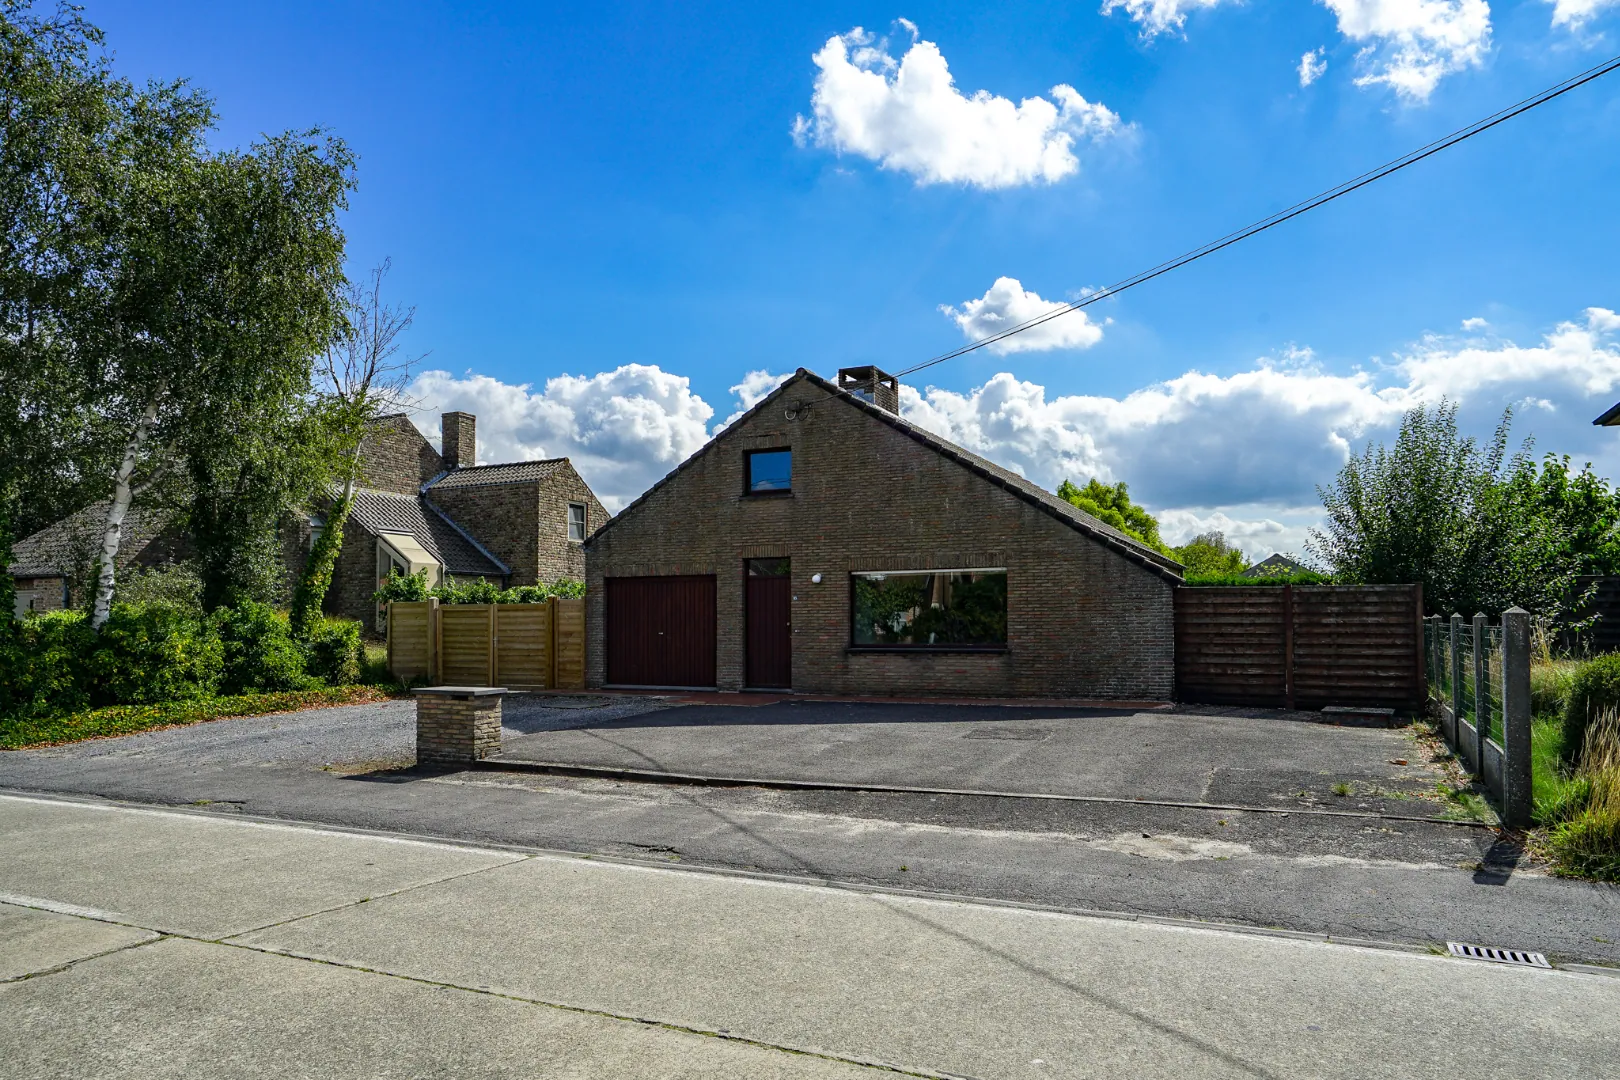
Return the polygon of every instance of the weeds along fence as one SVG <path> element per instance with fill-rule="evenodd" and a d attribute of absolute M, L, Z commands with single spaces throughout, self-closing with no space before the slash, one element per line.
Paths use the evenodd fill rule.
<path fill-rule="evenodd" d="M 1435 615 L 1424 619 L 1424 637 L 1429 697 L 1445 741 L 1480 780 L 1500 807 L 1503 823 L 1516 828 L 1531 823 L 1530 615 L 1515 607 L 1504 613 L 1500 623 L 1493 626 L 1483 613 L 1466 622 L 1458 613 L 1447 619 Z"/>
<path fill-rule="evenodd" d="M 388 660 L 390 673 L 403 682 L 427 681 L 435 684 L 479 687 L 504 686 L 516 689 L 584 689 L 585 608 L 583 599 L 551 597 L 545 603 L 441 605 L 437 599 L 388 604 Z"/>

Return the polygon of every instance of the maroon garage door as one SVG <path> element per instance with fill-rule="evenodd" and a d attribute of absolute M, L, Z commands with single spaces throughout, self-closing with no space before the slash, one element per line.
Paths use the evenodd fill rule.
<path fill-rule="evenodd" d="M 714 687 L 716 683 L 716 588 L 714 575 L 698 576 L 622 577 L 605 579 L 606 680 L 610 685 L 660 687 Z"/>

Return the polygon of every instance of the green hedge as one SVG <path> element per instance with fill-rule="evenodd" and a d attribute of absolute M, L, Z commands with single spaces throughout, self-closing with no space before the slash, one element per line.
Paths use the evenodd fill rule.
<path fill-rule="evenodd" d="M 1606 711 L 1620 711 L 1620 653 L 1602 655 L 1579 665 L 1569 682 L 1563 719 L 1563 750 L 1567 764 L 1573 766 L 1582 760 L 1587 731 L 1591 724 Z"/>
<path fill-rule="evenodd" d="M 292 637 L 286 615 L 261 604 L 247 603 L 204 616 L 175 603 L 158 601 L 136 604 L 117 603 L 99 634 L 91 630 L 85 612 L 55 612 L 0 624 L 0 718 L 34 718 L 66 715 L 97 707 L 185 702 L 253 692 L 296 692 L 355 682 L 366 660 L 358 623 L 326 619 L 306 642 Z"/>
<path fill-rule="evenodd" d="M 549 585 L 545 584 L 517 586 L 503 590 L 493 583 L 480 579 L 460 582 L 451 575 L 443 584 L 429 588 L 425 570 L 403 575 L 397 568 L 391 570 L 389 580 L 372 597 L 379 604 L 394 601 L 410 602 L 437 598 L 442 604 L 543 603 L 553 596 L 564 598 L 582 598 L 585 594 L 585 582 L 575 579 L 562 578 Z"/>
<path fill-rule="evenodd" d="M 1303 572 L 1288 574 L 1271 574 L 1246 578 L 1240 573 L 1205 574 L 1187 574 L 1183 583 L 1192 586 L 1269 586 L 1292 585 L 1333 585 L 1331 577 L 1313 572 Z"/>

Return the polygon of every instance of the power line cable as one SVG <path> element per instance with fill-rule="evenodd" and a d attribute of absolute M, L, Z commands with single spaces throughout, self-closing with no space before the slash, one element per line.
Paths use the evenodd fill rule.
<path fill-rule="evenodd" d="M 1620 68 L 1620 56 L 1616 56 L 1482 119 L 1247 226 L 1077 300 L 933 358 L 896 374 L 897 378 L 940 364 L 1023 332 L 1144 283 L 1285 222 L 1397 172 Z"/>

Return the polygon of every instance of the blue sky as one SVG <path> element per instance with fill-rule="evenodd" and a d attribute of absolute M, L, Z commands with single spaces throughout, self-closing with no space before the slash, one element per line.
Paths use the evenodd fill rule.
<path fill-rule="evenodd" d="M 1620 4 L 1612 0 L 1332 0 L 1133 0 L 1105 13 L 1095 3 L 741 5 L 596 5 L 91 3 L 123 73 L 137 78 L 186 76 L 218 98 L 223 146 L 286 128 L 325 124 L 358 150 L 360 186 L 346 220 L 353 271 L 392 257 L 391 295 L 418 308 L 411 345 L 430 355 L 418 386 L 426 428 L 441 406 L 476 410 L 484 459 L 570 454 L 611 507 L 629 500 L 783 373 L 872 362 L 897 371 L 954 346 L 995 317 L 1109 283 L 1384 161 L 1620 51 Z M 1218 524 L 1256 551 L 1298 547 L 1314 515 L 1314 485 L 1328 480 L 1348 447 L 1389 435 L 1402 407 L 1451 395 L 1476 430 L 1519 402 L 1519 433 L 1620 474 L 1620 446 L 1588 425 L 1620 392 L 1620 219 L 1620 73 L 1345 200 L 1079 316 L 1023 352 L 980 352 L 917 375 L 907 414 L 1047 484 L 1091 474 L 1129 481 L 1176 535 Z"/>

